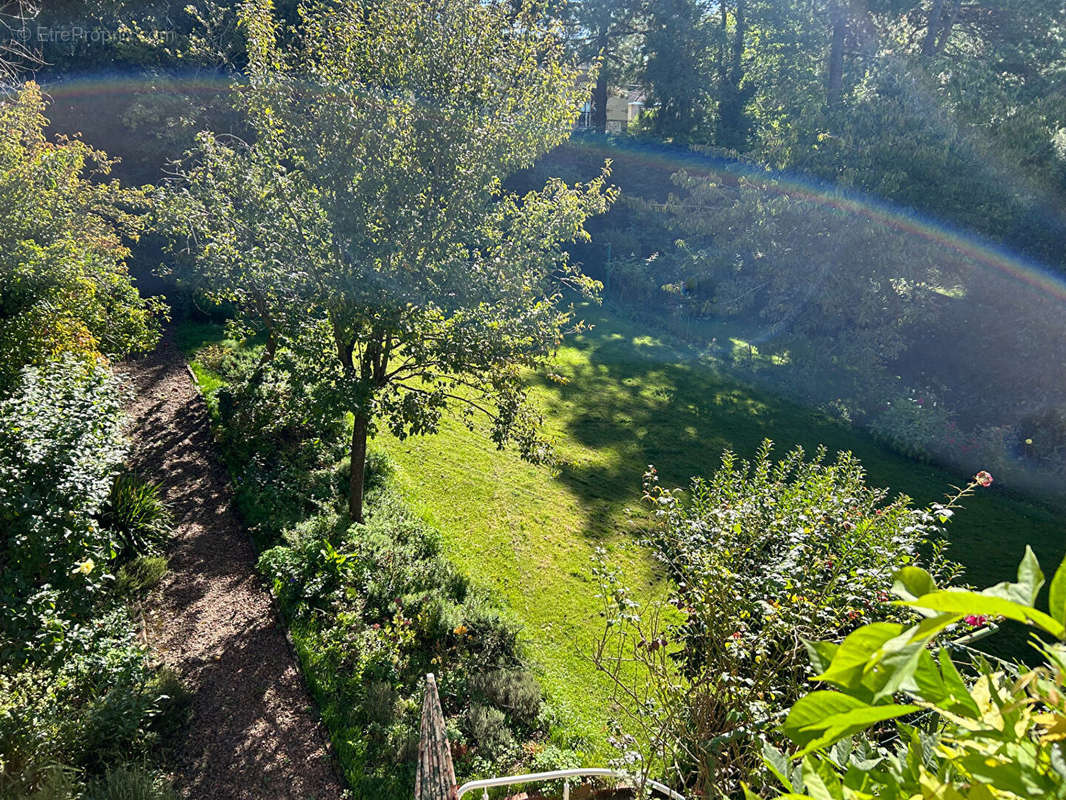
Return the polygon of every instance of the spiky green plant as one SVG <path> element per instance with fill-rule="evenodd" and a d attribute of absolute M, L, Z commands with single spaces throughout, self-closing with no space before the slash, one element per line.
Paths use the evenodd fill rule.
<path fill-rule="evenodd" d="M 173 526 L 173 517 L 162 496 L 160 486 L 131 472 L 126 472 L 119 475 L 113 484 L 101 521 L 104 526 L 113 532 L 116 546 L 120 556 L 126 559 L 131 559 L 139 555 L 157 552 L 168 537 Z"/>

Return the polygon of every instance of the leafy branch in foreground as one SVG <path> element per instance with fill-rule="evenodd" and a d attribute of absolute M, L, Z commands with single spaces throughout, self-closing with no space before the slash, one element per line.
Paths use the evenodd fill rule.
<path fill-rule="evenodd" d="M 768 748 L 766 762 L 787 790 L 785 798 L 840 799 L 916 797 L 986 800 L 993 798 L 1066 797 L 1066 589 L 1066 559 L 1061 563 L 1050 585 L 1048 613 L 1034 607 L 1045 579 L 1033 551 L 1027 547 L 1014 582 L 1003 582 L 982 591 L 938 587 L 932 576 L 918 567 L 906 567 L 897 574 L 893 591 L 900 599 L 896 605 L 916 610 L 922 618 L 912 625 L 876 621 L 853 632 L 839 644 L 824 642 L 810 645 L 811 660 L 819 674 L 814 678 L 831 688 L 814 691 L 794 703 L 782 728 L 798 749 L 794 768 L 781 753 Z M 976 675 L 968 676 L 956 667 L 952 646 L 934 646 L 937 634 L 969 617 L 980 615 L 1017 621 L 1033 629 L 1032 643 L 1044 662 L 1035 668 L 976 660 Z M 876 741 L 886 737 L 884 722 L 895 719 L 899 742 L 894 748 Z M 974 482 L 983 483 L 987 473 L 979 473 Z"/>

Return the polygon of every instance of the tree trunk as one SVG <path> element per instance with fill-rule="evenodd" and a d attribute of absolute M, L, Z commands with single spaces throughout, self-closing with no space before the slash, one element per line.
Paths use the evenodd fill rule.
<path fill-rule="evenodd" d="M 352 522 L 364 523 L 363 511 L 364 487 L 367 439 L 369 423 L 369 417 L 356 412 L 352 436 L 349 489 L 349 514 Z"/>
<path fill-rule="evenodd" d="M 606 32 L 602 32 L 597 42 L 600 58 L 602 59 L 592 97 L 591 127 L 601 133 L 606 133 L 607 127 L 607 112 L 608 84 L 606 63 L 607 57 L 608 38 Z"/>
<path fill-rule="evenodd" d="M 728 70 L 727 64 L 728 22 L 728 13 L 726 0 L 719 0 L 720 24 L 720 45 L 718 53 L 719 86 L 724 86 L 727 80 Z"/>
<path fill-rule="evenodd" d="M 736 0 L 736 4 L 734 16 L 735 26 L 731 57 L 731 81 L 738 92 L 742 76 L 742 60 L 746 30 L 746 16 L 745 12 L 746 0 Z"/>
<path fill-rule="evenodd" d="M 832 23 L 833 27 L 828 66 L 827 89 L 827 105 L 831 108 L 836 108 L 841 102 L 843 86 L 843 71 L 844 47 L 847 28 L 847 15 L 842 5 L 838 3 L 834 5 L 832 13 Z"/>
<path fill-rule="evenodd" d="M 947 20 L 943 25 L 939 37 L 935 46 L 935 52 L 940 53 L 946 45 L 950 37 L 960 9 L 961 4 L 961 0 L 955 0 L 952 7 L 952 10 Z"/>
<path fill-rule="evenodd" d="M 933 0 L 933 5 L 930 11 L 926 35 L 922 47 L 921 54 L 926 57 L 933 55 L 936 50 L 937 34 L 939 30 L 943 11 L 943 0 Z"/>

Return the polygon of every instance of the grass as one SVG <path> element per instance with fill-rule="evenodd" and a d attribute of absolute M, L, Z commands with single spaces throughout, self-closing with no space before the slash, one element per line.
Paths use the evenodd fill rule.
<path fill-rule="evenodd" d="M 885 448 L 871 438 L 801 407 L 782 402 L 725 377 L 687 348 L 652 336 L 602 308 L 585 307 L 581 316 L 594 327 L 567 340 L 554 370 L 566 383 L 538 379 L 532 389 L 561 459 L 555 468 L 528 465 L 510 451 L 497 451 L 484 430 L 469 431 L 456 421 L 447 421 L 437 435 L 401 441 L 380 433 L 373 446 L 390 454 L 400 468 L 399 480 L 408 502 L 443 535 L 447 554 L 468 576 L 497 592 L 523 624 L 528 650 L 552 704 L 561 716 L 560 733 L 584 741 L 585 759 L 603 761 L 610 714 L 608 687 L 588 661 L 590 643 L 602 624 L 589 568 L 596 547 L 609 548 L 613 561 L 623 567 L 638 600 L 667 596 L 669 588 L 635 535 L 647 519 L 640 505 L 641 476 L 648 463 L 657 466 L 665 486 L 684 485 L 690 476 L 713 472 L 724 448 L 750 456 L 764 437 L 774 439 L 781 454 L 795 444 L 855 452 L 866 467 L 870 483 L 910 495 L 923 504 L 938 499 L 967 476 L 916 463 Z M 1026 543 L 1032 544 L 1047 571 L 1057 565 L 1063 551 L 1062 528 L 1054 512 L 994 487 L 971 499 L 949 528 L 952 556 L 967 566 L 967 579 L 980 586 L 1010 577 Z M 182 346 L 211 341 L 211 330 L 183 328 Z"/>
<path fill-rule="evenodd" d="M 222 378 L 194 357 L 197 351 L 208 345 L 215 344 L 236 347 L 239 343 L 234 340 L 225 338 L 223 325 L 212 322 L 183 321 L 177 328 L 175 339 L 177 345 L 189 359 L 189 363 L 201 390 L 208 395 L 223 385 Z"/>

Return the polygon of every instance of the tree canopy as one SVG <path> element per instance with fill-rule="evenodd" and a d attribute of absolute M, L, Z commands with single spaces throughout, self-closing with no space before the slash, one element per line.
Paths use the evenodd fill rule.
<path fill-rule="evenodd" d="M 496 444 L 515 442 L 531 460 L 548 455 L 525 397 L 521 369 L 544 365 L 573 316 L 561 303 L 567 290 L 591 296 L 597 287 L 569 262 L 562 244 L 583 236 L 585 218 L 606 209 L 613 196 L 603 177 L 576 188 L 555 180 L 521 197 L 503 190 L 502 179 L 568 137 L 582 92 L 556 27 L 542 23 L 533 12 L 467 0 L 441 8 L 422 0 L 383 0 L 371 3 L 307 0 L 291 45 L 283 46 L 268 2 L 251 4 L 244 14 L 250 42 L 249 84 L 242 93 L 253 142 L 203 134 L 164 203 L 170 224 L 184 233 L 195 272 L 215 295 L 236 301 L 247 318 L 266 330 L 269 354 L 309 396 L 310 407 L 327 416 L 348 412 L 354 417 L 349 502 L 352 519 L 362 520 L 363 466 L 367 436 L 383 424 L 399 435 L 433 432 L 446 408 L 488 415 Z"/>
<path fill-rule="evenodd" d="M 107 179 L 112 162 L 101 152 L 78 139 L 46 138 L 45 102 L 37 84 L 27 83 L 10 102 L 0 105 L 0 206 L 6 210 L 0 236 L 0 372 L 0 385 L 10 382 L 22 366 L 70 352 L 89 359 L 151 348 L 157 337 L 162 301 L 140 298 L 127 270 L 128 246 L 141 232 L 148 201 L 145 192 Z"/>

